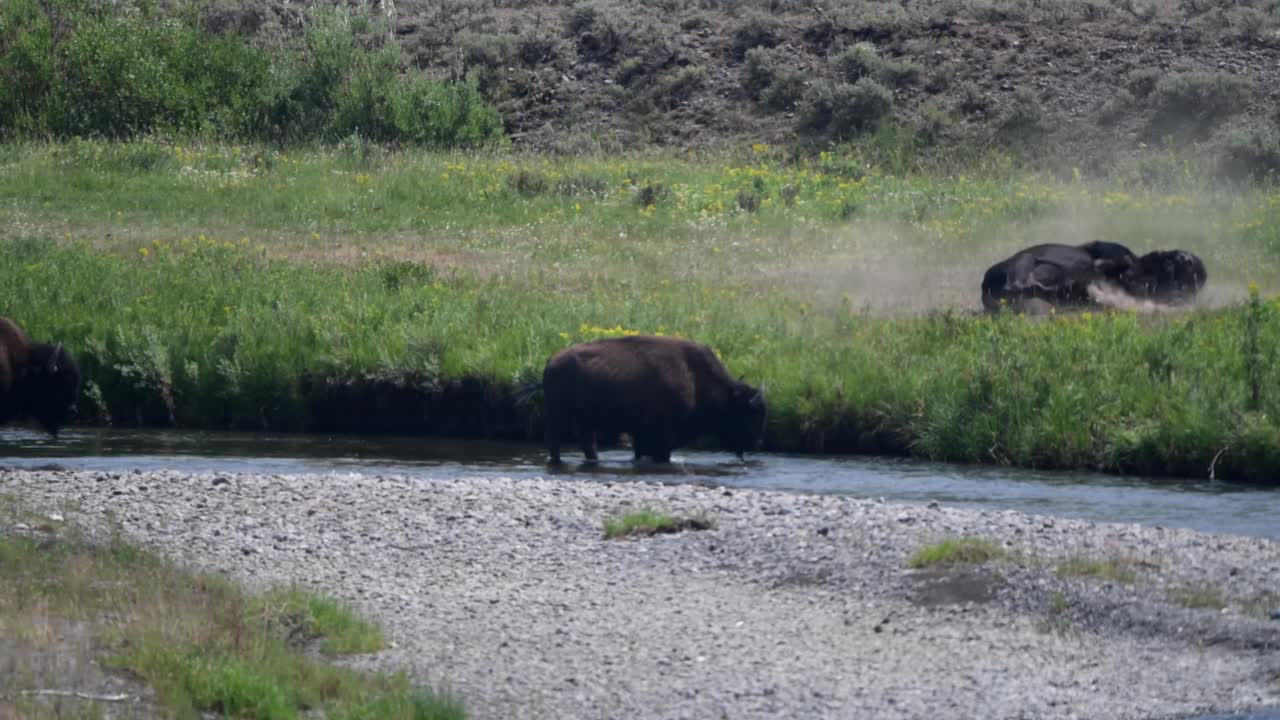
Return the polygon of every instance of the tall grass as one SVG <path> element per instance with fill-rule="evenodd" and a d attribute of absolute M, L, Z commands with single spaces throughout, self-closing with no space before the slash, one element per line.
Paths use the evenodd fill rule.
<path fill-rule="evenodd" d="M 1214 302 L 1247 297 L 1245 278 L 1280 287 L 1280 200 L 1267 188 L 1232 190 L 1202 185 L 1191 172 L 1174 187 L 1111 186 L 1025 175 L 996 164 L 978 177 L 888 176 L 830 155 L 786 163 L 767 147 L 716 159 L 653 157 L 539 159 L 481 154 L 389 153 L 361 142 L 292 152 L 236 145 L 174 145 L 147 139 L 136 143 L 0 144 L 1 310 L 36 337 L 64 340 L 81 361 L 89 380 L 81 412 L 119 423 L 173 423 L 188 427 L 436 431 L 537 438 L 538 408 L 515 403 L 512 388 L 539 377 L 545 358 L 571 342 L 626 332 L 677 334 L 711 344 L 734 372 L 769 386 L 769 447 L 782 450 L 906 452 L 933 459 L 1201 476 L 1271 480 L 1279 456 L 1277 366 L 1269 362 L 1280 340 L 1280 306 L 1257 288 L 1246 304 L 1174 315 L 1088 314 L 1040 319 L 974 317 L 978 279 L 987 265 L 1033 240 L 1079 241 L 1096 234 L 1143 247 L 1184 247 L 1205 256 Z"/>
<path fill-rule="evenodd" d="M 843 307 L 820 312 L 786 294 L 731 295 L 705 284 L 633 284 L 584 278 L 578 292 L 434 271 L 423 265 L 386 261 L 346 268 L 269 259 L 246 243 L 200 239 L 148 245 L 128 257 L 96 251 L 83 242 L 66 245 L 30 238 L 7 243 L 0 252 L 0 292 L 11 315 L 37 338 L 58 338 L 74 349 L 91 383 L 88 394 L 117 420 L 173 418 L 179 425 L 305 429 L 321 423 L 316 397 L 335 385 L 390 380 L 413 389 L 465 377 L 481 378 L 499 394 L 475 397 L 475 413 L 521 381 L 538 377 L 547 356 L 571 342 L 622 332 L 662 332 L 695 338 L 714 346 L 734 372 L 768 383 L 771 407 L 768 446 L 788 450 L 850 449 L 868 441 L 928 458 L 1063 468 L 1078 467 L 1203 476 L 1220 450 L 1216 476 L 1272 480 L 1280 452 L 1276 393 L 1262 393 L 1259 411 L 1251 410 L 1251 375 L 1262 372 L 1262 387 L 1276 387 L 1280 367 L 1247 367 L 1241 350 L 1246 332 L 1256 332 L 1260 347 L 1275 348 L 1280 340 L 1280 302 L 1257 303 L 1254 322 L 1239 308 L 1165 318 L 1126 313 L 1033 320 L 1011 317 L 994 319 L 949 313 L 902 319 L 876 318 Z"/>

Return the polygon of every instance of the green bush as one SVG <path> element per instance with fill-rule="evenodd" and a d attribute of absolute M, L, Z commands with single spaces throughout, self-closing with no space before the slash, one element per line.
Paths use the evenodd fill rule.
<path fill-rule="evenodd" d="M 825 131 L 836 137 L 849 137 L 876 129 L 893 114 L 893 92 L 876 81 L 865 77 L 853 84 L 840 82 L 816 84 L 811 90 L 801 120 L 803 127 L 813 131 Z"/>
<path fill-rule="evenodd" d="M 874 78 L 878 76 L 882 68 L 882 62 L 874 45 L 868 42 L 859 42 L 838 53 L 832 60 L 833 65 L 841 78 L 850 83 L 854 83 L 863 78 Z"/>
<path fill-rule="evenodd" d="M 777 46 L 782 41 L 782 26 L 780 21 L 769 15 L 756 11 L 752 11 L 745 16 L 733 33 L 731 47 L 735 57 L 744 57 L 747 51 L 753 48 L 760 47 L 771 48 Z"/>
<path fill-rule="evenodd" d="M 892 87 L 900 87 L 918 82 L 923 74 L 923 68 L 916 62 L 887 60 L 882 58 L 874 44 L 867 42 L 859 42 L 847 48 L 833 58 L 832 62 L 839 76 L 849 83 L 854 83 L 863 78 L 872 78 Z"/>
<path fill-rule="evenodd" d="M 130 7 L 97 11 L 74 0 L 37 4 L 36 0 L 15 0 L 0 10 L 0 135 L 127 138 L 158 131 L 257 140 L 288 141 L 334 140 L 354 134 L 434 147 L 477 146 L 504 142 L 503 128 L 497 112 L 485 106 L 475 85 L 445 85 L 400 72 L 398 51 L 368 16 L 335 10 L 311 11 L 300 39 L 270 49 L 254 46 L 239 37 L 206 33 L 196 18 L 163 18 Z"/>
<path fill-rule="evenodd" d="M 804 76 L 796 70 L 783 64 L 771 51 L 761 47 L 757 47 L 747 51 L 740 83 L 745 92 L 763 107 L 770 110 L 779 111 L 790 109 L 803 97 L 805 86 Z"/>

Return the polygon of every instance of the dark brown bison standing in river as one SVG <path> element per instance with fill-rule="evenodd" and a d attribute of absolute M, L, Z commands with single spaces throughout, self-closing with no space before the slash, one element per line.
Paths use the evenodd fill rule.
<path fill-rule="evenodd" d="M 716 436 L 724 447 L 742 456 L 745 451 L 758 448 L 763 435 L 767 409 L 763 391 L 733 378 L 709 347 L 688 340 L 665 337 L 631 336 L 582 343 L 562 350 L 547 360 L 542 379 L 547 423 L 547 438 L 551 462 L 559 464 L 561 442 L 576 428 L 587 461 L 597 460 L 596 439 L 598 433 L 629 433 L 636 458 L 647 456 L 658 462 L 669 462 L 672 450 L 705 435 Z"/>
<path fill-rule="evenodd" d="M 1168 304 L 1183 302 L 1194 297 L 1208 278 L 1203 263 L 1194 254 L 1184 251 L 1155 251 L 1139 257 L 1125 246 L 1118 243 L 1096 240 L 1081 245 L 1043 244 L 1027 248 L 992 266 L 985 272 L 982 284 L 982 303 L 988 311 L 995 312 L 1006 306 L 1015 309 L 1073 308 L 1095 305 L 1088 288 L 1099 283 L 1106 283 L 1137 299 L 1146 299 Z"/>
<path fill-rule="evenodd" d="M 69 352 L 60 344 L 32 343 L 23 331 L 9 319 L 0 317 L 0 426 L 32 417 L 53 436 L 74 417 L 80 382 L 80 372 Z"/>

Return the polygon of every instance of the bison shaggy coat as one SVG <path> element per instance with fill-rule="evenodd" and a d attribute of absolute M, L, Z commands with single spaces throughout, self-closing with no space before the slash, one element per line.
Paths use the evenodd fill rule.
<path fill-rule="evenodd" d="M 0 426 L 32 417 L 53 436 L 74 416 L 80 383 L 80 372 L 69 352 L 60 344 L 32 343 L 24 332 L 9 319 L 0 317 Z"/>
<path fill-rule="evenodd" d="M 629 433 L 636 458 L 647 456 L 658 462 L 669 462 L 671 451 L 707 434 L 718 438 L 723 447 L 738 454 L 759 447 L 763 434 L 767 409 L 763 391 L 733 378 L 709 347 L 688 340 L 653 336 L 629 336 L 582 343 L 562 350 L 548 360 L 543 375 L 548 444 L 552 463 L 559 463 L 561 442 L 576 428 L 587 461 L 597 460 L 596 441 L 598 433 Z"/>

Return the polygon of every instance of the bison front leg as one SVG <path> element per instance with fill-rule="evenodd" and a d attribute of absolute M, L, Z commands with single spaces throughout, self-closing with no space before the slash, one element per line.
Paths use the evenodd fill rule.
<path fill-rule="evenodd" d="M 546 431 L 546 441 L 549 451 L 550 458 L 549 461 L 551 465 L 560 465 L 562 461 L 560 452 L 562 432 L 560 427 L 553 423 L 548 423 Z"/>

